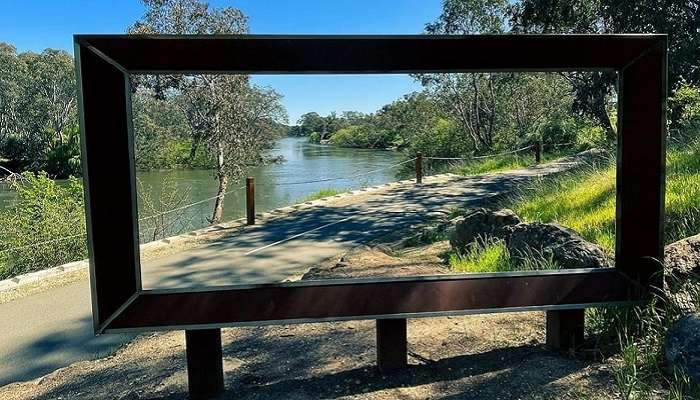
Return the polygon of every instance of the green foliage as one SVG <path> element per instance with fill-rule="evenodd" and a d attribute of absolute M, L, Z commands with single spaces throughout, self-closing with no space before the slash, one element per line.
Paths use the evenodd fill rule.
<path fill-rule="evenodd" d="M 386 148 L 394 145 L 394 137 L 391 133 L 387 131 L 369 124 L 363 125 L 352 125 L 341 129 L 335 132 L 330 138 L 330 142 L 335 145 L 345 147 L 372 148 Z"/>
<path fill-rule="evenodd" d="M 683 83 L 673 94 L 669 99 L 669 106 L 672 111 L 672 117 L 670 133 L 672 138 L 682 143 L 696 138 L 700 129 L 700 88 Z"/>
<path fill-rule="evenodd" d="M 44 173 L 33 174 L 26 171 L 23 175 L 25 179 L 12 184 L 12 188 L 17 194 L 17 201 L 0 212 L 0 250 L 0 280 L 16 275 L 50 267 L 85 258 L 87 254 L 85 232 L 85 219 L 82 187 L 79 181 L 71 178 L 64 184 L 59 184 L 52 180 Z M 43 242 L 49 243 L 36 245 Z"/>
<path fill-rule="evenodd" d="M 318 132 L 312 132 L 309 136 L 309 141 L 313 143 L 320 143 L 321 139 L 321 134 Z"/>
<path fill-rule="evenodd" d="M 62 177 L 77 176 L 81 174 L 80 134 L 77 126 L 73 126 L 66 129 L 65 140 L 58 142 L 54 141 L 53 145 L 48 151 L 41 167 L 49 175 L 55 177 Z"/>
<path fill-rule="evenodd" d="M 42 169 L 58 177 L 65 177 L 80 170 L 76 165 L 77 134 L 76 91 L 75 77 L 72 57 L 66 51 L 47 49 L 40 53 L 17 53 L 15 48 L 4 43 L 0 43 L 0 127 L 0 158 L 7 159 L 9 164 L 15 169 L 36 171 Z"/>
<path fill-rule="evenodd" d="M 436 117 L 431 120 L 429 125 L 425 126 L 423 131 L 415 132 L 410 139 L 408 149 L 408 153 L 412 155 L 420 151 L 424 157 L 440 156 L 443 157 L 460 157 L 467 151 L 468 145 L 463 139 L 458 130 L 456 123 L 450 119 L 442 117 Z"/>

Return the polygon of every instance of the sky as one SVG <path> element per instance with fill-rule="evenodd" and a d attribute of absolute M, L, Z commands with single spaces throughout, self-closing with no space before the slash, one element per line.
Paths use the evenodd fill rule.
<path fill-rule="evenodd" d="M 441 0 L 211 0 L 212 7 L 232 6 L 241 9 L 249 18 L 251 33 L 258 34 L 417 34 L 422 32 L 425 24 L 434 20 L 440 15 Z M 59 48 L 73 53 L 72 35 L 76 33 L 122 33 L 143 14 L 144 8 L 139 0 L 0 0 L 0 40 L 12 44 L 21 52 L 28 51 L 39 52 L 46 48 Z M 312 111 L 325 115 L 332 111 L 354 110 L 369 113 L 409 92 L 420 89 L 419 85 L 407 75 L 257 75 L 252 79 L 255 84 L 274 88 L 284 96 L 283 102 L 288 111 L 290 123 L 295 123 L 301 114 Z"/>

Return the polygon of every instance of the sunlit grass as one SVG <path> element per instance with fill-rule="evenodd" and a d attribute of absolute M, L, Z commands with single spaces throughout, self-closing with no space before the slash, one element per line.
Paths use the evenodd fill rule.
<path fill-rule="evenodd" d="M 544 179 L 523 190 L 516 196 L 508 200 L 506 206 L 511 208 L 519 215 L 527 220 L 533 221 L 554 222 L 576 230 L 586 239 L 600 245 L 610 254 L 614 254 L 615 238 L 615 166 L 612 160 L 600 166 L 590 168 L 553 179 Z M 683 148 L 670 150 L 667 159 L 666 200 L 666 242 L 670 243 L 700 232 L 700 145 L 696 143 Z"/>
<path fill-rule="evenodd" d="M 653 304 L 644 307 L 591 309 L 587 311 L 586 326 L 588 331 L 599 337 L 612 335 L 619 344 L 620 353 L 612 371 L 617 386 L 624 398 L 634 399 L 653 398 L 652 394 L 665 387 L 668 399 L 696 398 L 688 395 L 697 395 L 698 388 L 689 385 L 686 376 L 678 371 L 668 373 L 664 369 L 663 342 L 669 327 L 688 311 L 680 310 L 674 299 L 669 299 L 663 309 Z M 555 222 L 574 229 L 588 240 L 598 244 L 610 255 L 614 254 L 615 232 L 615 163 L 611 160 L 604 164 L 551 179 L 545 179 L 522 190 L 503 204 L 528 221 Z M 666 209 L 665 240 L 667 244 L 700 233 L 700 140 L 682 147 L 670 148 L 667 154 L 667 168 L 665 201 Z M 684 289 L 700 302 L 700 285 L 694 281 L 689 281 Z"/>
<path fill-rule="evenodd" d="M 523 168 L 530 167 L 536 165 L 533 154 L 529 153 L 498 156 L 491 158 L 479 159 L 455 165 L 451 168 L 451 172 L 456 174 L 465 176 L 482 174 L 492 172 L 498 172 Z M 561 157 L 565 155 L 564 153 L 547 153 L 542 154 L 541 163 L 545 163 Z"/>
<path fill-rule="evenodd" d="M 558 269 L 558 266 L 551 257 L 546 257 L 541 254 L 534 252 L 523 257 L 513 257 L 510 253 L 503 240 L 486 238 L 477 240 L 463 249 L 456 249 L 447 254 L 447 260 L 450 267 L 454 272 L 474 273 L 501 272 L 531 270 L 547 270 Z"/>
<path fill-rule="evenodd" d="M 317 200 L 337 195 L 346 192 L 346 190 L 339 190 L 331 188 L 325 188 L 327 189 L 322 189 L 318 191 L 308 195 L 301 199 L 300 202 L 305 202 Z"/>
<path fill-rule="evenodd" d="M 448 260 L 450 268 L 456 272 L 480 273 L 485 272 L 498 272 L 510 270 L 510 258 L 506 247 L 503 241 L 476 241 L 466 248 L 464 252 L 454 252 L 450 254 Z"/>

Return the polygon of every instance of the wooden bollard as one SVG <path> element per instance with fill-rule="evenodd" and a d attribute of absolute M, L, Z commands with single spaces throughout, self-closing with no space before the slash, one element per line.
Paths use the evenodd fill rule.
<path fill-rule="evenodd" d="M 246 177 L 246 209 L 247 225 L 255 225 L 255 192 L 254 177 Z"/>
<path fill-rule="evenodd" d="M 417 151 L 416 156 L 415 165 L 416 183 L 420 184 L 421 182 L 422 184 L 422 153 Z"/>
<path fill-rule="evenodd" d="M 541 162 L 541 152 L 542 148 L 540 140 L 534 143 L 534 149 L 535 163 L 538 164 Z"/>

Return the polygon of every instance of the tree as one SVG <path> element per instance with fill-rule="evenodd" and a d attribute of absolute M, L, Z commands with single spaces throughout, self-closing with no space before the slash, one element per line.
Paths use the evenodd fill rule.
<path fill-rule="evenodd" d="M 498 84 L 496 76 L 490 73 L 471 73 L 467 74 L 421 74 L 415 76 L 443 105 L 458 124 L 462 132 L 470 138 L 475 152 L 483 152 L 491 149 L 496 128 L 498 108 L 496 88 Z M 508 9 L 508 2 L 504 0 L 444 0 L 442 13 L 435 22 L 427 24 L 425 30 L 427 34 L 454 34 L 501 33 L 505 31 L 506 13 Z"/>
<path fill-rule="evenodd" d="M 76 89 L 73 61 L 72 57 L 64 51 L 48 49 L 40 53 L 17 53 L 14 47 L 0 42 L 0 64 L 3 72 L 0 76 L 0 152 L 20 169 L 46 169 L 47 158 L 51 157 L 51 162 L 57 170 L 69 172 L 76 170 L 69 165 L 79 153 L 76 132 L 77 128 Z"/>
<path fill-rule="evenodd" d="M 571 95 L 572 89 L 566 80 L 560 75 L 548 73 L 524 73 L 519 74 L 509 74 L 504 77 L 504 81 L 507 80 L 507 92 L 503 94 L 509 100 L 504 102 L 505 122 L 508 126 L 507 130 L 516 132 L 515 137 L 509 136 L 504 139 L 511 144 L 516 145 L 527 143 L 546 141 L 548 138 L 543 137 L 544 127 L 555 121 L 560 121 L 566 118 L 566 114 L 570 111 L 573 99 Z"/>
<path fill-rule="evenodd" d="M 202 143 L 213 159 L 215 168 L 214 174 L 218 182 L 217 196 L 212 214 L 211 223 L 221 221 L 228 185 L 231 180 L 239 180 L 247 167 L 262 162 L 262 151 L 269 146 L 272 136 L 265 128 L 272 121 L 286 121 L 286 115 L 280 103 L 281 96 L 272 90 L 258 88 L 251 85 L 247 75 L 195 75 L 187 76 L 146 77 L 136 84 L 150 88 L 161 97 L 166 97 L 169 91 L 177 91 L 182 97 L 182 109 L 186 117 L 192 140 L 193 152 Z M 248 31 L 247 19 L 240 10 L 231 7 L 211 8 L 207 3 L 197 0 L 143 0 L 147 9 L 143 17 L 129 29 L 129 33 L 206 34 L 242 34 Z"/>
<path fill-rule="evenodd" d="M 669 33 L 669 87 L 673 90 L 678 89 L 683 83 L 700 84 L 700 2 L 696 0 L 578 0 L 566 2 L 534 0 L 521 0 L 511 6 L 509 11 L 513 33 Z M 595 118 L 605 130 L 609 139 L 613 139 L 615 134 L 607 112 L 616 81 L 616 74 L 603 72 L 573 73 L 567 75 L 575 89 L 574 109 Z M 671 120 L 675 121 L 680 111 L 671 108 Z"/>

